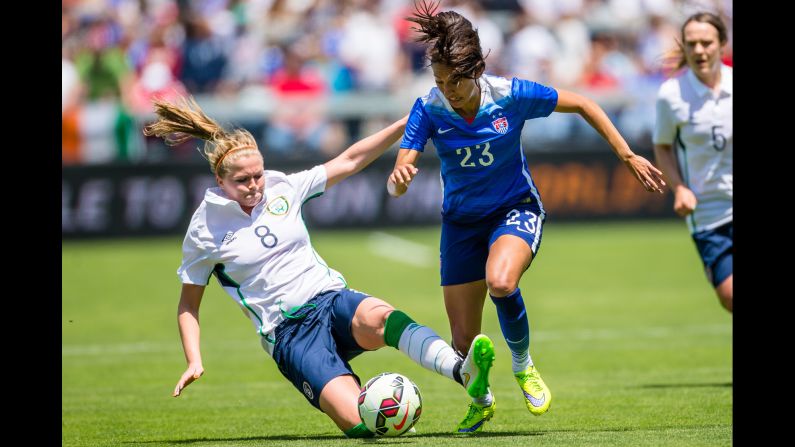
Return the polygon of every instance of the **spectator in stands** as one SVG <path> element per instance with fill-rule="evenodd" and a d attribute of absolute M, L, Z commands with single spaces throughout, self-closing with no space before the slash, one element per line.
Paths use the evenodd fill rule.
<path fill-rule="evenodd" d="M 527 13 L 517 18 L 519 29 L 509 40 L 505 51 L 507 58 L 505 65 L 506 71 L 520 77 L 546 83 L 552 82 L 554 59 L 559 52 L 559 45 L 550 31 L 539 23 Z"/>
<path fill-rule="evenodd" d="M 329 145 L 335 146 L 343 144 L 339 140 L 331 143 L 327 140 L 331 127 L 326 117 L 328 94 L 327 87 L 321 73 L 308 63 L 299 46 L 293 44 L 282 47 L 283 61 L 282 67 L 273 74 L 268 83 L 278 106 L 270 118 L 265 134 L 265 144 L 273 152 L 283 156 L 302 156 L 307 152 L 320 153 L 330 150 Z"/>
<path fill-rule="evenodd" d="M 403 195 L 418 171 L 415 166 L 430 137 L 441 160 L 441 174 L 444 187 L 440 256 L 444 300 L 455 347 L 468 346 L 480 331 L 485 296 L 487 292 L 495 305 L 501 329 L 512 355 L 512 370 L 522 392 L 526 406 L 532 414 L 539 415 L 548 411 L 552 396 L 529 355 L 530 335 L 524 302 L 517 284 L 536 256 L 540 244 L 545 211 L 527 165 L 519 137 L 525 120 L 548 116 L 553 112 L 578 113 L 607 141 L 614 152 L 647 191 L 661 192 L 662 174 L 644 158 L 634 153 L 600 107 L 593 101 L 580 95 L 517 78 L 509 79 L 484 74 L 486 66 L 477 32 L 466 18 L 453 11 L 434 13 L 437 6 L 423 1 L 411 20 L 419 25 L 420 40 L 428 44 L 428 56 L 437 86 L 416 101 L 410 115 L 394 168 L 388 179 L 387 188 L 392 196 Z M 468 413 L 459 426 L 459 432 L 479 431 L 494 414 L 495 401 L 490 392 L 472 404 Z"/>
<path fill-rule="evenodd" d="M 182 71 L 180 75 L 180 79 L 189 91 L 196 93 L 201 92 L 213 92 L 222 78 L 231 48 L 230 41 L 223 37 L 214 34 L 206 18 L 196 13 L 191 13 L 184 21 L 186 35 L 182 53 Z"/>
<path fill-rule="evenodd" d="M 116 25 L 107 17 L 88 18 L 84 38 L 85 46 L 77 51 L 74 60 L 75 67 L 80 75 L 80 79 L 86 89 L 86 98 L 90 101 L 109 98 L 116 99 L 120 97 L 123 83 L 127 81 L 131 75 L 131 69 L 128 63 L 123 49 L 118 46 L 120 39 Z"/>
<path fill-rule="evenodd" d="M 307 63 L 321 69 L 331 96 L 339 92 L 390 95 L 389 102 L 397 105 L 426 91 L 431 77 L 422 60 L 424 49 L 414 43 L 404 18 L 413 2 L 388 0 L 302 1 L 289 0 L 188 2 L 169 0 L 151 2 L 117 1 L 104 2 L 68 1 L 62 5 L 62 42 L 79 50 L 70 56 L 85 91 L 81 107 L 96 108 L 92 120 L 110 107 L 92 105 L 98 101 L 116 101 L 135 72 L 140 76 L 153 47 L 165 47 L 171 52 L 168 65 L 191 93 L 217 95 L 220 107 L 234 107 L 236 120 L 258 120 L 257 128 L 265 128 L 265 120 L 248 111 L 263 103 L 265 83 L 282 64 L 281 47 L 299 39 L 316 38 L 319 50 L 303 53 Z M 731 0 L 619 0 L 615 1 L 555 0 L 491 0 L 487 1 L 451 0 L 445 5 L 475 11 L 470 18 L 480 31 L 484 54 L 488 54 L 490 73 L 503 76 L 509 74 L 583 92 L 599 99 L 601 93 L 610 103 L 600 101 L 626 137 L 648 136 L 654 127 L 653 114 L 644 110 L 653 108 L 655 93 L 662 79 L 631 80 L 641 74 L 648 74 L 656 49 L 666 37 L 657 27 L 659 17 L 673 18 L 672 13 L 695 12 L 699 4 L 713 4 L 724 12 L 731 32 Z M 579 118 L 555 113 L 544 122 L 541 140 L 565 144 L 569 139 L 592 135 Z M 369 124 L 360 116 L 345 114 L 345 130 L 335 127 L 323 148 L 326 153 L 337 152 L 346 145 L 338 139 L 360 134 Z M 615 34 L 622 45 L 610 52 L 606 40 L 596 43 L 598 55 L 583 76 L 584 64 L 591 60 L 589 35 Z M 531 120 L 524 128 L 526 148 L 532 152 L 543 145 L 527 143 L 537 133 Z M 533 21 L 514 24 L 514 17 L 530 14 Z M 724 64 L 731 66 L 731 46 L 723 51 Z M 626 61 L 643 61 L 634 72 Z M 100 150 L 108 145 L 99 142 L 90 145 Z M 91 158 L 97 162 L 107 159 L 106 155 Z M 180 151 L 164 151 L 164 155 L 172 156 Z M 84 142 L 95 137 L 81 135 Z"/>
<path fill-rule="evenodd" d="M 140 74 L 135 76 L 125 95 L 128 109 L 133 113 L 139 115 L 147 114 L 151 109 L 151 101 L 155 98 L 167 101 L 172 101 L 179 97 L 187 95 L 187 88 L 175 77 L 169 64 L 169 57 L 161 49 L 151 49 L 146 62 L 142 68 Z"/>
<path fill-rule="evenodd" d="M 340 56 L 345 64 L 354 69 L 357 88 L 363 91 L 388 91 L 398 74 L 397 70 L 399 59 L 398 52 L 400 48 L 396 31 L 390 22 L 379 15 L 380 1 L 362 0 L 350 0 L 350 8 L 345 15 L 339 44 Z"/>
<path fill-rule="evenodd" d="M 73 41 L 63 43 L 62 50 L 62 164 L 75 164 L 81 162 L 80 145 L 81 147 L 80 124 L 79 119 L 81 106 L 85 92 L 85 87 L 72 60 L 74 49 Z"/>
<path fill-rule="evenodd" d="M 656 158 L 674 195 L 674 211 L 685 220 L 702 260 L 708 280 L 712 283 L 721 305 L 732 313 L 733 298 L 733 69 L 721 62 L 722 53 L 728 42 L 727 27 L 718 15 L 702 11 L 689 17 L 682 26 L 680 48 L 673 56 L 675 69 L 687 67 L 683 72 L 663 83 L 658 93 L 656 123 L 653 139 Z"/>

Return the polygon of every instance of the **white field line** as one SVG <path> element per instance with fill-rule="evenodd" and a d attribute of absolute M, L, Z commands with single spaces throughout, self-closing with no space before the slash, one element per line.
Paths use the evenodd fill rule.
<path fill-rule="evenodd" d="M 438 256 L 433 250 L 422 244 L 401 238 L 382 232 L 372 232 L 369 237 L 368 246 L 370 252 L 379 256 L 398 262 L 418 267 L 431 267 L 437 262 Z"/>
<path fill-rule="evenodd" d="M 665 326 L 621 329 L 590 329 L 551 331 L 531 331 L 532 341 L 609 340 L 627 339 L 632 340 L 644 339 L 649 340 L 682 336 L 722 336 L 732 334 L 732 326 L 720 325 Z M 181 352 L 181 347 L 178 340 L 173 343 L 162 343 L 148 342 L 108 344 L 88 344 L 62 345 L 62 357 L 81 357 L 137 354 L 148 353 Z M 221 347 L 225 350 L 248 350 L 256 348 L 256 344 L 243 342 L 230 342 L 226 343 L 214 343 L 209 348 L 216 348 Z"/>

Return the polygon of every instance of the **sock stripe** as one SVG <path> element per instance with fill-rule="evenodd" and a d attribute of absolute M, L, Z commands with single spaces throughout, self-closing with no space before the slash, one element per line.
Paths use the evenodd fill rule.
<path fill-rule="evenodd" d="M 437 351 L 437 352 L 434 359 L 434 370 L 439 373 L 441 373 L 441 369 L 437 361 L 439 357 L 442 353 L 448 347 L 444 346 Z M 442 338 L 438 337 L 436 337 L 440 339 Z"/>
<path fill-rule="evenodd" d="M 411 353 L 411 341 L 413 337 L 414 332 L 424 327 L 416 323 L 412 323 L 406 328 L 405 332 L 408 333 L 408 342 L 407 351 Z M 399 339 L 398 342 L 399 344 Z"/>
<path fill-rule="evenodd" d="M 506 337 L 505 339 L 508 344 L 518 344 L 523 342 L 528 338 L 529 334 L 516 341 L 511 340 Z"/>
<path fill-rule="evenodd" d="M 420 352 L 424 352 L 425 350 L 425 345 L 428 340 L 436 341 L 434 340 L 436 339 L 440 339 L 440 337 L 433 335 L 425 338 L 421 343 L 421 347 Z M 438 372 L 439 372 L 436 368 L 436 361 L 434 358 L 433 364 L 433 368 Z M 437 351 L 436 357 L 438 357 L 438 355 L 440 351 Z"/>
<path fill-rule="evenodd" d="M 431 328 L 412 321 L 403 327 L 396 347 L 416 363 L 426 369 L 433 371 L 451 379 L 455 380 L 455 369 L 460 361 L 458 354 Z M 395 336 L 393 330 L 397 325 L 390 321 L 390 339 Z"/>
<path fill-rule="evenodd" d="M 431 337 L 427 337 L 423 339 L 420 344 L 420 351 L 421 353 L 425 351 L 425 344 Z"/>

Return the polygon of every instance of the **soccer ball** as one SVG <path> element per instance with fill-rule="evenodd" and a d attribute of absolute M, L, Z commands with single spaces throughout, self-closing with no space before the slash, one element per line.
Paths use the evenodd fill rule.
<path fill-rule="evenodd" d="M 366 427 L 378 436 L 399 436 L 413 427 L 418 420 L 422 411 L 422 400 L 418 387 L 407 377 L 398 373 L 384 372 L 368 380 L 361 390 L 358 400 L 358 408 L 360 416 Z"/>

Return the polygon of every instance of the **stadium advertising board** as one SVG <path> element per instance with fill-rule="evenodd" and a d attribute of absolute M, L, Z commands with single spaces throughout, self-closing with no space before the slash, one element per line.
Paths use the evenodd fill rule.
<path fill-rule="evenodd" d="M 215 186 L 214 178 L 203 164 L 159 165 L 67 166 L 63 168 L 62 199 L 62 237 L 69 238 L 136 236 L 183 233 L 193 212 L 201 201 L 206 187 Z M 675 218 L 671 210 L 672 196 L 667 192 L 663 195 L 648 193 L 638 184 L 629 171 L 610 154 L 568 154 L 533 154 L 530 167 L 550 220 L 584 219 L 614 219 Z M 389 197 L 385 189 L 386 178 L 393 166 L 393 157 L 384 157 L 360 173 L 347 179 L 317 198 L 304 205 L 304 216 L 309 226 L 321 228 L 435 224 L 439 222 L 442 199 L 438 160 L 433 156 L 422 158 L 420 175 L 416 177 L 408 193 L 397 200 Z M 289 173 L 307 169 L 310 165 L 292 162 L 266 167 Z"/>

